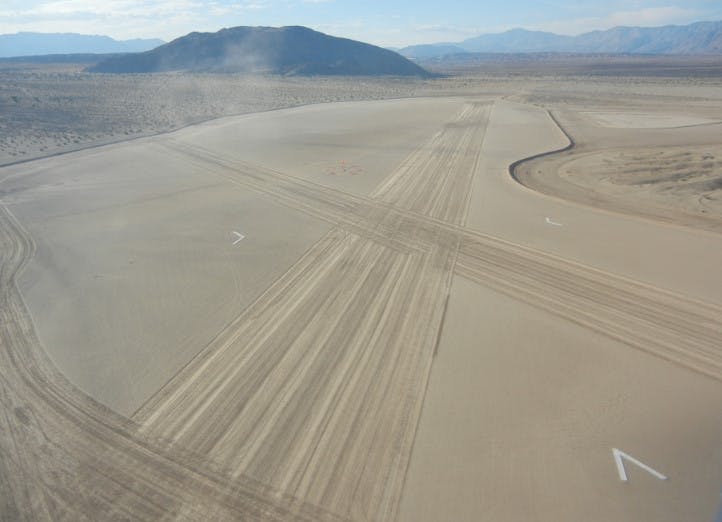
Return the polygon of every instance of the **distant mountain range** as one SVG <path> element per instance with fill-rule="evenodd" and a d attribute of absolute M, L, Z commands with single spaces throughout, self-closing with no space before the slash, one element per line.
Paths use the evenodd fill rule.
<path fill-rule="evenodd" d="M 64 55 L 81 63 L 99 62 L 87 69 L 92 72 L 148 72 L 171 71 L 242 72 L 294 75 L 370 75 L 425 76 L 429 75 L 419 64 L 444 62 L 444 56 L 458 64 L 464 62 L 464 55 L 473 61 L 479 59 L 479 53 L 552 53 L 686 55 L 722 55 L 722 22 L 700 22 L 684 26 L 668 26 L 652 28 L 620 27 L 573 36 L 521 29 L 516 29 L 496 34 L 485 34 L 456 43 L 425 44 L 390 50 L 352 40 L 334 37 L 303 27 L 237 27 L 213 33 L 192 33 L 166 44 L 158 39 L 115 40 L 109 37 L 74 34 L 23 33 L 0 35 L 0 58 L 33 56 L 41 60 L 57 61 Z"/>
<path fill-rule="evenodd" d="M 32 56 L 59 54 L 100 54 L 138 52 L 149 50 L 166 43 L 158 39 L 137 39 L 121 41 L 115 40 L 107 36 L 85 35 L 70 33 L 44 33 L 22 32 L 21 33 L 0 35 L 0 57 L 9 57 Z"/>
<path fill-rule="evenodd" d="M 110 58 L 88 68 L 88 72 L 123 73 L 137 73 L 173 71 L 218 72 L 242 72 L 293 75 L 364 75 L 429 76 L 424 69 L 402 56 L 392 51 L 357 41 L 334 37 L 303 27 L 292 26 L 279 28 L 263 27 L 240 27 L 225 29 L 215 33 L 192 33 L 150 51 Z"/>
<path fill-rule="evenodd" d="M 618 27 L 603 31 L 596 31 L 574 36 L 568 36 L 545 32 L 516 29 L 496 34 L 486 34 L 457 43 L 445 43 L 410 46 L 398 51 L 403 55 L 411 59 L 420 60 L 463 53 L 546 53 L 550 52 L 573 53 L 644 54 L 722 54 L 722 22 L 700 22 L 684 26 L 669 26 L 652 28 L 630 27 Z"/>

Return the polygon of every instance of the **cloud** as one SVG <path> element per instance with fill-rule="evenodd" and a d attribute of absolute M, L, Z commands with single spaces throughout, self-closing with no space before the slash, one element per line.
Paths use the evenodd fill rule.
<path fill-rule="evenodd" d="M 0 23 L 5 24 L 19 19 L 29 21 L 36 21 L 40 22 L 61 19 L 67 20 L 76 17 L 82 18 L 92 16 L 98 18 L 154 18 L 183 13 L 187 13 L 202 7 L 203 3 L 197 0 L 55 0 L 40 2 L 33 6 L 22 9 L 0 11 Z"/>
<path fill-rule="evenodd" d="M 235 1 L 213 0 L 45 0 L 28 3 L 24 6 L 11 0 L 5 9 L 0 8 L 0 34 L 22 31 L 55 32 L 78 32 L 88 34 L 106 34 L 117 38 L 150 37 L 173 38 L 194 30 L 216 30 L 240 20 L 245 13 L 257 12 L 267 7 L 267 0 L 239 0 Z"/>
<path fill-rule="evenodd" d="M 104 17 L 111 16 L 136 16 L 151 17 L 171 14 L 201 7 L 203 3 L 197 0 L 54 0 L 40 3 L 33 7 L 14 12 L 17 16 L 32 17 L 40 19 L 51 19 L 58 16 L 79 15 L 92 15 Z"/>
<path fill-rule="evenodd" d="M 542 30 L 563 34 L 575 35 L 596 30 L 603 30 L 618 26 L 659 26 L 671 24 L 685 24 L 704 18 L 705 13 L 699 10 L 670 6 L 665 7 L 649 7 L 636 10 L 620 11 L 613 12 L 605 16 L 580 18 L 545 23 L 526 28 Z"/>

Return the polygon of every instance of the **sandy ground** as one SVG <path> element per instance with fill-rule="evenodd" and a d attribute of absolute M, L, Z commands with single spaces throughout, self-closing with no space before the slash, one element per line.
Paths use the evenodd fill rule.
<path fill-rule="evenodd" d="M 589 117 L 596 123 L 604 127 L 619 128 L 647 129 L 685 127 L 699 125 L 719 123 L 720 122 L 712 119 L 686 114 L 676 114 L 662 113 L 658 114 L 650 113 L 618 112 L 587 112 L 582 114 Z"/>
<path fill-rule="evenodd" d="M 309 182 L 356 194 L 368 194 L 400 163 L 438 130 L 439 124 L 452 118 L 465 100 L 458 98 L 418 98 L 413 99 L 316 105 L 299 108 L 218 120 L 179 132 L 176 146 L 185 150 L 192 146 L 235 162 L 253 163 L 282 172 L 288 172 Z M 285 144 L 281 151 L 277 145 L 280 140 Z"/>
<path fill-rule="evenodd" d="M 636 140 L 635 149 L 680 145 L 680 134 L 696 147 L 711 147 L 720 139 L 709 124 L 670 129 L 668 118 L 641 129 L 633 118 L 605 126 L 582 112 L 660 114 L 653 104 L 689 103 L 712 120 L 722 95 L 708 82 L 528 78 L 521 83 L 498 77 L 486 84 L 465 78 L 445 79 L 448 95 L 403 100 L 322 105 L 223 119 L 156 137 L 0 168 L 0 511 L 17 520 L 94 519 L 177 520 L 684 520 L 711 519 L 719 501 L 722 461 L 718 412 L 722 403 L 722 292 L 716 273 L 722 261 L 722 236 L 709 231 L 588 205 L 520 185 L 508 172 L 511 162 L 567 146 L 569 133 L 580 148 L 596 139 L 611 149 Z M 628 482 L 620 481 L 611 448 L 620 449 L 668 476 L 663 481 L 627 462 Z M 524 164 L 549 166 L 567 157 L 562 153 Z M 247 236 L 234 246 L 234 230 Z"/>
<path fill-rule="evenodd" d="M 543 109 L 498 101 L 491 112 L 466 226 L 560 256 L 546 259 L 535 250 L 522 256 L 551 268 L 563 257 L 653 283 L 653 287 L 628 286 L 629 280 L 604 277 L 605 290 L 593 273 L 578 272 L 569 264 L 559 270 L 556 281 L 552 272 L 462 244 L 451 295 L 409 469 L 399 520 L 712 520 L 718 506 L 722 448 L 716 440 L 721 428 L 716 412 L 722 399 L 719 382 L 689 372 L 692 366 L 709 368 L 707 356 L 719 350 L 701 338 L 720 335 L 719 306 L 706 305 L 696 326 L 672 325 L 688 312 L 662 310 L 663 295 L 646 302 L 654 288 L 668 288 L 720 303 L 720 285 L 709 276 L 722 261 L 721 237 L 593 210 L 521 189 L 510 178 L 507 166 L 516 158 L 558 148 L 565 140 Z M 629 465 L 630 482 L 620 483 L 611 450 L 615 447 L 664 472 L 669 479 L 663 482 Z M 658 356 L 652 364 L 648 354 L 629 350 L 630 343 Z M 690 311 L 699 305 L 690 301 Z"/>
<path fill-rule="evenodd" d="M 622 112 L 611 110 L 614 105 L 620 107 L 630 103 L 631 99 L 621 96 L 618 102 L 595 102 L 599 110 L 587 111 L 578 100 L 569 104 L 547 103 L 542 104 L 572 138 L 574 147 L 564 153 L 536 159 L 519 165 L 515 171 L 518 180 L 537 191 L 596 207 L 717 232 L 722 231 L 722 165 L 718 162 L 722 124 L 722 105 L 709 99 L 701 100 L 664 99 L 652 97 Z"/>
<path fill-rule="evenodd" d="M 59 369 L 82 390 L 118 412 L 130 415 L 222 329 L 328 229 L 323 223 L 258 198 L 255 194 L 191 166 L 182 158 L 151 143 L 125 145 L 112 151 L 81 153 L 35 167 L 34 173 L 3 184 L 3 202 L 32 232 L 38 251 L 18 283 L 33 314 L 41 340 Z M 233 245 L 236 230 L 246 235 L 242 245 Z"/>
<path fill-rule="evenodd" d="M 428 114 L 438 122 L 425 138 L 395 164 L 383 182 L 365 198 L 261 166 L 237 161 L 231 155 L 219 155 L 178 134 L 149 140 L 184 156 L 187 164 L 256 192 L 260 197 L 334 225 L 332 229 L 222 330 L 149 401 L 131 419 L 120 421 L 58 378 L 45 377 L 41 384 L 115 433 L 131 433 L 129 443 L 202 473 L 219 473 L 235 487 L 257 492 L 261 506 L 271 504 L 276 513 L 312 513 L 371 520 L 394 519 L 450 283 L 456 244 L 443 227 L 461 223 L 490 105 L 480 101 L 441 101 L 446 117 L 431 109 Z M 120 444 L 118 459 L 110 458 L 99 468 L 83 468 L 90 504 L 68 500 L 64 487 L 56 487 L 51 506 L 21 508 L 8 495 L 13 508 L 31 518 L 41 518 L 43 508 L 55 514 L 55 503 L 64 503 L 77 513 L 97 516 L 98 473 L 117 482 L 124 445 L 97 435 L 103 429 L 92 422 L 83 445 L 52 456 L 70 465 L 92 459 L 99 444 Z M 21 186 L 7 193 L 17 204 L 4 206 L 7 275 L 12 277 L 42 245 L 42 233 L 36 244 L 16 222 L 13 209 L 33 200 Z M 27 330 L 28 318 L 11 285 L 6 284 L 8 342 L 30 344 L 21 351 L 29 356 L 43 356 L 36 339 L 17 333 Z M 153 519 L 173 509 L 158 503 L 149 506 L 136 498 L 132 488 L 152 481 L 148 475 L 127 485 L 127 502 L 104 492 L 105 507 L 136 513 L 137 518 Z M 61 428 L 67 421 L 39 405 L 20 398 L 24 405 L 13 407 L 25 418 L 41 419 L 58 435 L 89 429 L 85 424 Z M 41 447 L 19 445 L 13 437 L 2 444 L 31 462 Z M 104 296 L 104 286 L 97 289 L 100 299 L 128 297 L 130 307 L 142 296 L 137 287 L 111 287 L 128 295 Z M 23 175 L 30 164 L 9 169 L 5 184 L 29 182 Z M 94 150 L 90 155 L 108 165 L 119 147 Z M 30 477 L 10 485 L 28 496 L 38 483 Z M 94 248 L 87 243 L 78 241 L 67 245 L 78 258 Z M 210 237 L 228 249 L 226 232 Z M 184 490 L 169 490 L 194 508 L 199 502 L 183 500 Z M 43 317 L 33 310 L 43 342 Z M 37 471 L 19 466 L 18 478 Z M 61 157 L 77 168 L 80 157 Z M 152 276 L 153 258 L 144 254 L 140 262 L 149 262 Z M 409 111 L 418 112 L 416 100 L 407 103 Z M 419 121 L 411 117 L 416 142 Z M 239 496 L 233 504 L 246 502 L 249 497 Z M 358 107 L 362 120 L 369 107 Z M 192 249 L 202 255 L 205 251 L 197 245 Z M 198 515 L 190 510 L 182 519 Z"/>
<path fill-rule="evenodd" d="M 7 179 L 0 189 L 3 202 L 25 225 L 37 244 L 37 253 L 19 283 L 37 324 L 40 338 L 60 370 L 86 393 L 122 414 L 130 415 L 278 277 L 329 229 L 320 221 L 259 198 L 253 190 L 233 183 L 189 156 L 193 146 L 232 151 L 226 161 L 244 161 L 298 172 L 304 178 L 340 189 L 366 193 L 438 127 L 438 122 L 452 117 L 463 102 L 456 100 L 410 100 L 385 103 L 317 106 L 206 124 L 178 133 L 70 155 L 4 169 Z M 241 244 L 233 245 L 235 230 L 246 236 Z M 280 140 L 289 143 L 280 154 L 275 144 Z M 381 124 L 391 135 L 377 132 Z"/>
<path fill-rule="evenodd" d="M 568 183 L 577 185 L 589 193 L 600 192 L 632 208 L 643 202 L 656 205 L 662 213 L 667 208 L 693 215 L 710 215 L 713 219 L 722 217 L 722 145 L 694 146 L 686 146 L 615 150 L 593 153 L 572 159 L 560 166 L 559 176 Z"/>
<path fill-rule="evenodd" d="M 509 164 L 516 160 L 565 146 L 568 142 L 545 110 L 528 104 L 501 101 L 494 104 L 489 132 L 486 137 L 481 158 L 481 170 L 485 174 L 476 176 L 473 183 L 473 197 L 466 225 L 478 231 L 611 272 L 722 305 L 719 282 L 712 276 L 716 264 L 721 262 L 720 235 L 687 227 L 663 226 L 657 221 L 635 218 L 628 213 L 608 212 L 605 208 L 593 207 L 559 199 L 558 193 L 550 197 L 533 190 L 524 190 L 509 174 Z M 557 161 L 557 154 L 544 159 L 544 164 Z M 706 139 L 714 143 L 718 138 L 714 133 Z M 664 222 L 674 221 L 665 217 Z"/>
<path fill-rule="evenodd" d="M 709 380 L 597 334 L 467 280 L 455 278 L 439 350 L 434 365 L 409 472 L 399 521 L 478 520 L 512 521 L 713 520 L 719 506 L 719 490 L 722 483 L 722 448 L 719 442 L 722 422 L 718 413 L 722 398 L 722 388 L 717 381 Z M 628 483 L 620 482 L 612 455 L 612 448 L 620 449 L 669 477 L 664 482 L 627 463 Z"/>

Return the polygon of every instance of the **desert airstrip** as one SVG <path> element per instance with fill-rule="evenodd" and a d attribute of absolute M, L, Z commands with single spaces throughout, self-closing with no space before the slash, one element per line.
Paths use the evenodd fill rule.
<path fill-rule="evenodd" d="M 415 92 L 376 84 L 352 100 L 290 98 L 287 104 L 184 126 L 123 141 L 107 136 L 93 146 L 44 157 L 38 148 L 23 155 L 5 142 L 0 193 L 0 520 L 106 520 L 601 521 L 712 521 L 719 511 L 722 478 L 722 91 L 715 82 L 554 78 L 434 80 L 412 86 Z"/>

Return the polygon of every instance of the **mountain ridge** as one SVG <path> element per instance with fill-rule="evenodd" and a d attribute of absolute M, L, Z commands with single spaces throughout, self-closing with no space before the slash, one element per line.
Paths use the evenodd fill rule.
<path fill-rule="evenodd" d="M 119 40 L 103 35 L 89 35 L 74 33 L 54 33 L 21 32 L 17 33 L 0 35 L 0 58 L 48 55 L 95 54 L 107 54 L 145 51 L 166 43 L 161 39 L 141 39 Z"/>
<path fill-rule="evenodd" d="M 414 59 L 439 57 L 448 54 L 460 54 L 446 52 L 450 46 L 462 49 L 462 52 L 479 53 L 532 53 L 536 52 L 634 54 L 722 54 L 722 21 L 698 22 L 687 25 L 671 25 L 656 27 L 619 26 L 606 30 L 593 31 L 573 36 L 516 28 L 500 33 L 484 34 L 455 43 L 426 44 L 406 47 L 399 50 L 400 54 Z"/>

